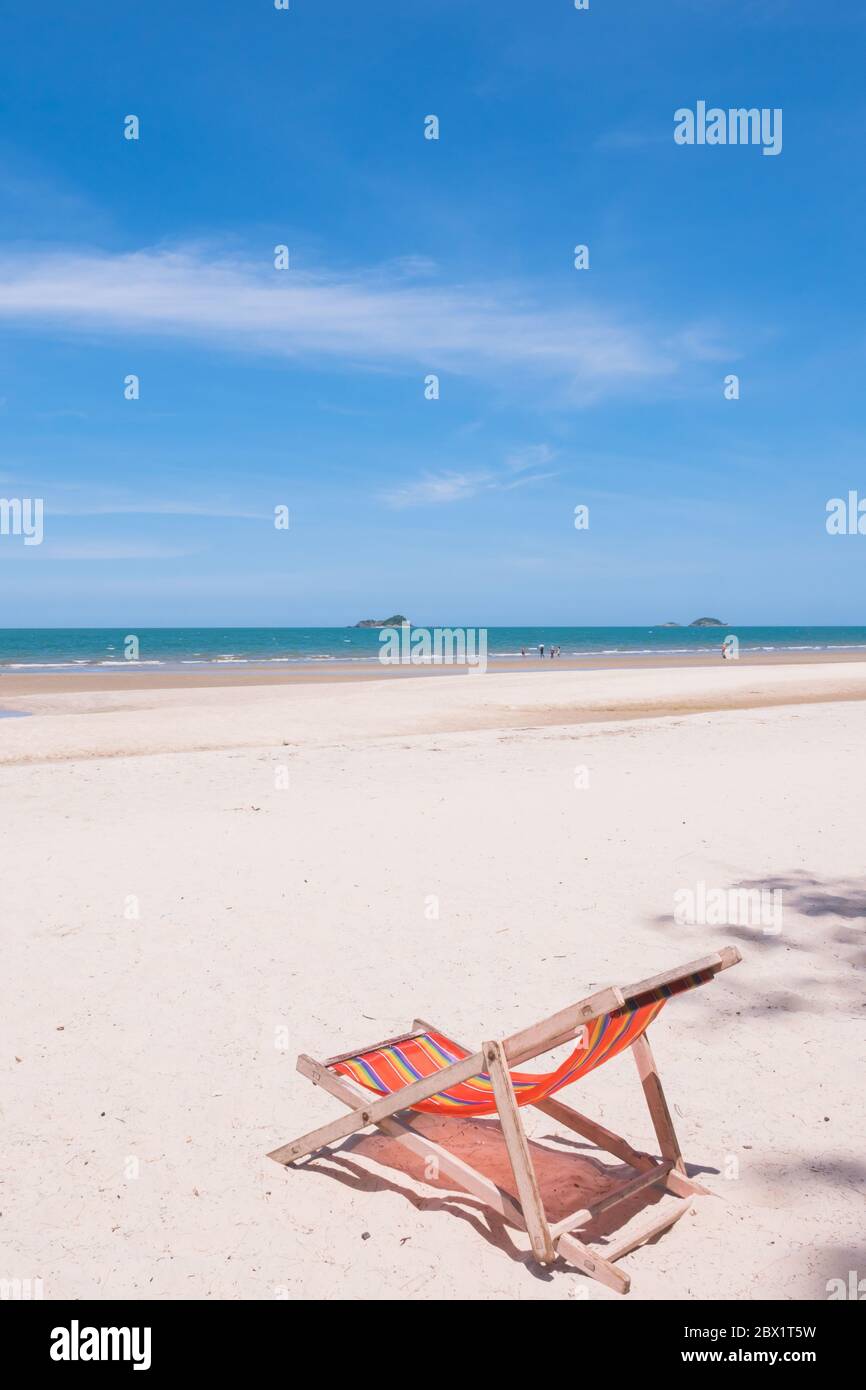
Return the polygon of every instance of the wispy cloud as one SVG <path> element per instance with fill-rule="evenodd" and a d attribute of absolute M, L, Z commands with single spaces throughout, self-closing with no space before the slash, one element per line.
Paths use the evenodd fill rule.
<path fill-rule="evenodd" d="M 420 479 L 384 492 L 381 498 L 386 504 L 397 509 L 411 507 L 449 503 L 468 499 L 492 485 L 492 475 L 484 473 L 449 473 L 431 474 L 427 473 Z"/>
<path fill-rule="evenodd" d="M 141 502 L 105 501 L 84 502 L 79 505 L 66 503 L 56 505 L 51 502 L 49 508 L 51 516 L 76 517 L 123 516 L 161 516 L 215 518 L 238 520 L 273 521 L 273 511 L 255 510 L 240 505 L 178 501 L 148 500 L 144 498 Z"/>
<path fill-rule="evenodd" d="M 673 112 L 671 112 L 670 129 L 628 129 L 610 130 L 599 135 L 595 141 L 595 148 L 602 150 L 619 151 L 641 150 L 652 146 L 673 145 Z"/>
<path fill-rule="evenodd" d="M 29 548 L 0 548 L 0 559 L 26 559 L 37 558 L 44 561 L 134 561 L 185 558 L 200 552 L 194 550 L 162 545 L 157 543 L 127 544 L 115 541 L 97 542 L 83 542 L 79 544 L 56 544 L 46 540 L 42 546 Z"/>
<path fill-rule="evenodd" d="M 528 474 L 519 476 L 507 482 L 502 482 L 498 485 L 500 490 L 507 491 L 511 490 L 548 479 L 558 476 L 557 471 L 550 471 L 548 472 Z"/>
<path fill-rule="evenodd" d="M 547 443 L 524 447 L 507 454 L 503 468 L 463 472 L 426 473 L 421 478 L 384 492 L 382 498 L 386 505 L 399 509 L 464 501 L 486 491 L 505 491 L 555 476 L 552 472 L 537 472 L 538 467 L 553 460 L 556 453 Z"/>
<path fill-rule="evenodd" d="M 158 335 L 205 341 L 214 347 L 258 352 L 315 362 L 329 359 L 400 370 L 408 368 L 481 375 L 515 369 L 571 383 L 589 398 L 631 383 L 671 377 L 696 354 L 687 323 L 658 327 L 630 322 L 607 309 L 560 305 L 513 285 L 454 285 L 406 280 L 406 265 L 350 277 L 273 269 L 266 254 L 257 264 L 195 247 L 176 250 L 155 249 L 122 255 L 71 252 L 46 255 L 8 254 L 0 258 L 0 318 L 37 327 L 69 331 Z"/>
<path fill-rule="evenodd" d="M 525 446 L 510 453 L 506 456 L 505 463 L 507 468 L 514 472 L 521 472 L 527 469 L 541 467 L 550 463 L 555 458 L 555 451 L 547 444 L 543 443 Z"/>

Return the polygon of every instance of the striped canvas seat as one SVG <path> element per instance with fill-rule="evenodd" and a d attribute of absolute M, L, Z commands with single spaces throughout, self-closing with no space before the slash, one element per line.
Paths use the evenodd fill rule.
<path fill-rule="evenodd" d="M 705 971 L 627 1001 L 625 1006 L 592 1021 L 570 1055 L 553 1071 L 546 1073 L 510 1072 L 518 1105 L 535 1104 L 579 1079 L 622 1052 L 640 1038 L 670 996 L 700 984 L 713 975 Z M 331 1064 L 330 1070 L 347 1077 L 379 1096 L 389 1095 L 419 1079 L 428 1077 L 471 1054 L 466 1049 L 437 1031 L 430 1029 L 398 1042 L 384 1044 Z M 489 1074 L 484 1072 L 411 1108 L 427 1113 L 478 1116 L 495 1113 L 497 1107 Z"/>

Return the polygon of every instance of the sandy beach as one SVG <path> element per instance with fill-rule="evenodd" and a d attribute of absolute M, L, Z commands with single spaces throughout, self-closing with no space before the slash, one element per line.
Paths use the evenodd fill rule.
<path fill-rule="evenodd" d="M 502 1036 L 606 984 L 624 984 L 734 943 L 744 962 L 663 1010 L 652 1041 L 689 1170 L 713 1191 L 666 1236 L 624 1258 L 635 1299 L 826 1299 L 827 1282 L 862 1267 L 863 1140 L 864 791 L 856 771 L 866 734 L 866 661 L 770 661 L 454 675 L 452 679 L 186 682 L 3 677 L 0 706 L 30 716 L 0 722 L 6 995 L 2 1057 L 6 1160 L 0 1185 L 5 1263 L 22 1277 L 42 1279 L 46 1298 L 617 1298 L 563 1264 L 545 1272 L 529 1260 L 527 1237 L 487 1219 L 478 1202 L 446 1184 L 425 1182 L 421 1164 L 386 1138 L 367 1133 L 292 1171 L 265 1158 L 274 1146 L 342 1112 L 294 1070 L 299 1051 L 321 1058 L 429 1018 L 464 1042 Z M 553 1220 L 622 1180 L 628 1170 L 535 1111 L 526 1114 L 533 1152 Z M 657 1149 L 631 1059 L 621 1057 L 563 1097 L 652 1153 Z M 678 894 L 699 889 L 761 888 L 779 908 L 778 926 L 677 920 Z M 425 1118 L 420 1125 L 503 1184 L 513 1185 L 496 1123 Z"/>
<path fill-rule="evenodd" d="M 83 691 L 114 692 L 133 690 L 210 690 L 214 688 L 308 684 L 318 685 L 362 681 L 464 676 L 468 670 L 459 664 L 387 666 L 377 660 L 344 662 L 336 660 L 301 662 L 280 666 L 254 663 L 210 663 L 205 671 L 131 663 L 123 670 L 121 662 L 105 669 L 41 672 L 0 667 L 0 706 L 7 696 L 76 693 Z M 487 669 L 472 674 L 519 674 L 548 676 L 567 671 L 686 669 L 720 669 L 720 654 L 716 651 L 680 654 L 672 653 L 649 654 L 631 653 L 560 656 L 553 662 L 528 653 L 526 658 L 491 657 Z M 736 668 L 850 663 L 863 666 L 864 651 L 793 650 L 786 648 L 775 651 L 742 650 Z"/>

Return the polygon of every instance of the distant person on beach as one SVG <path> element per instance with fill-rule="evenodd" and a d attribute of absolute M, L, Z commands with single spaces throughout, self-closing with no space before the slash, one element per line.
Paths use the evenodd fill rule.
<path fill-rule="evenodd" d="M 525 646 L 521 646 L 521 656 L 524 657 L 526 656 L 526 650 Z"/>
<path fill-rule="evenodd" d="M 539 653 L 540 659 L 543 659 L 544 657 L 545 648 L 542 642 L 539 646 Z"/>

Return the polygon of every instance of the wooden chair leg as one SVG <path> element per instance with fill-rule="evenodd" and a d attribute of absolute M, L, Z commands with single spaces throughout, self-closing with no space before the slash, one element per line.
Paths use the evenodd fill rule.
<path fill-rule="evenodd" d="M 650 1155 L 636 1150 L 624 1139 L 555 1098 L 551 1097 L 532 1106 L 561 1124 L 588 1139 L 604 1151 L 613 1155 L 639 1170 L 644 1170 L 658 1161 Z M 675 1168 L 667 1175 L 667 1188 L 678 1196 L 699 1195 L 712 1195 L 709 1189 L 687 1176 L 671 1118 L 668 1111 L 646 1034 L 638 1041 L 645 1044 L 645 1051 L 649 1056 L 651 1069 L 655 1074 L 662 1105 L 667 1116 L 668 1129 L 676 1152 L 667 1153 L 661 1148 L 663 1157 L 672 1159 Z M 416 1018 L 412 1026 L 416 1029 L 422 1028 L 430 1031 L 442 1031 L 426 1020 Z"/>
<path fill-rule="evenodd" d="M 509 1224 L 525 1231 L 528 1227 L 523 1211 L 512 1201 L 511 1197 L 485 1176 L 413 1128 L 412 1123 L 405 1115 L 380 1119 L 378 1126 L 380 1130 L 424 1159 L 436 1158 L 441 1173 L 485 1203 Z M 583 1273 L 621 1294 L 628 1293 L 630 1285 L 629 1276 L 617 1268 L 599 1252 L 589 1248 L 577 1237 L 564 1232 L 555 1242 L 556 1254 L 570 1262 Z M 350 1109 L 358 1109 L 366 1103 L 366 1095 L 344 1079 L 331 1074 L 325 1065 L 305 1056 L 298 1058 L 298 1070 L 315 1084 L 327 1090 Z"/>
<path fill-rule="evenodd" d="M 501 1043 L 492 1041 L 483 1044 L 482 1050 L 491 1080 L 500 1120 L 527 1228 L 535 1256 L 543 1264 L 553 1263 L 556 1257 L 526 1136 L 522 1125 L 510 1075 Z"/>
<path fill-rule="evenodd" d="M 557 1241 L 558 1254 L 585 1274 L 608 1287 L 614 1292 L 624 1295 L 630 1291 L 630 1276 L 604 1257 L 588 1247 L 578 1237 L 565 1233 Z"/>
<path fill-rule="evenodd" d="M 632 1049 L 661 1153 L 664 1158 L 672 1161 L 676 1170 L 685 1175 L 685 1165 L 649 1042 L 645 1033 L 632 1044 Z"/>
<path fill-rule="evenodd" d="M 588 1139 L 601 1150 L 620 1159 L 640 1172 L 658 1167 L 658 1160 L 651 1155 L 634 1149 L 623 1137 L 616 1134 L 555 1098 L 537 1102 L 535 1108 L 569 1129 Z M 711 1195 L 710 1190 L 693 1179 L 671 1169 L 666 1175 L 665 1187 L 676 1196 Z"/>
<path fill-rule="evenodd" d="M 618 1260 L 670 1228 L 692 1209 L 691 1199 L 687 1198 L 679 1201 L 679 1205 L 664 1212 L 653 1214 L 647 1222 L 605 1249 L 606 1259 L 611 1262 Z"/>
<path fill-rule="evenodd" d="M 521 1230 L 526 1230 L 522 1213 L 510 1195 L 502 1190 L 491 1180 L 414 1128 L 411 1116 L 404 1112 L 399 1116 L 379 1120 L 378 1128 L 389 1137 L 404 1145 L 424 1161 L 435 1160 L 440 1173 L 486 1204 L 505 1221 Z M 351 1110 L 363 1109 L 369 1097 L 342 1077 L 332 1074 L 326 1067 L 303 1055 L 298 1060 L 298 1071 L 333 1095 Z"/>

